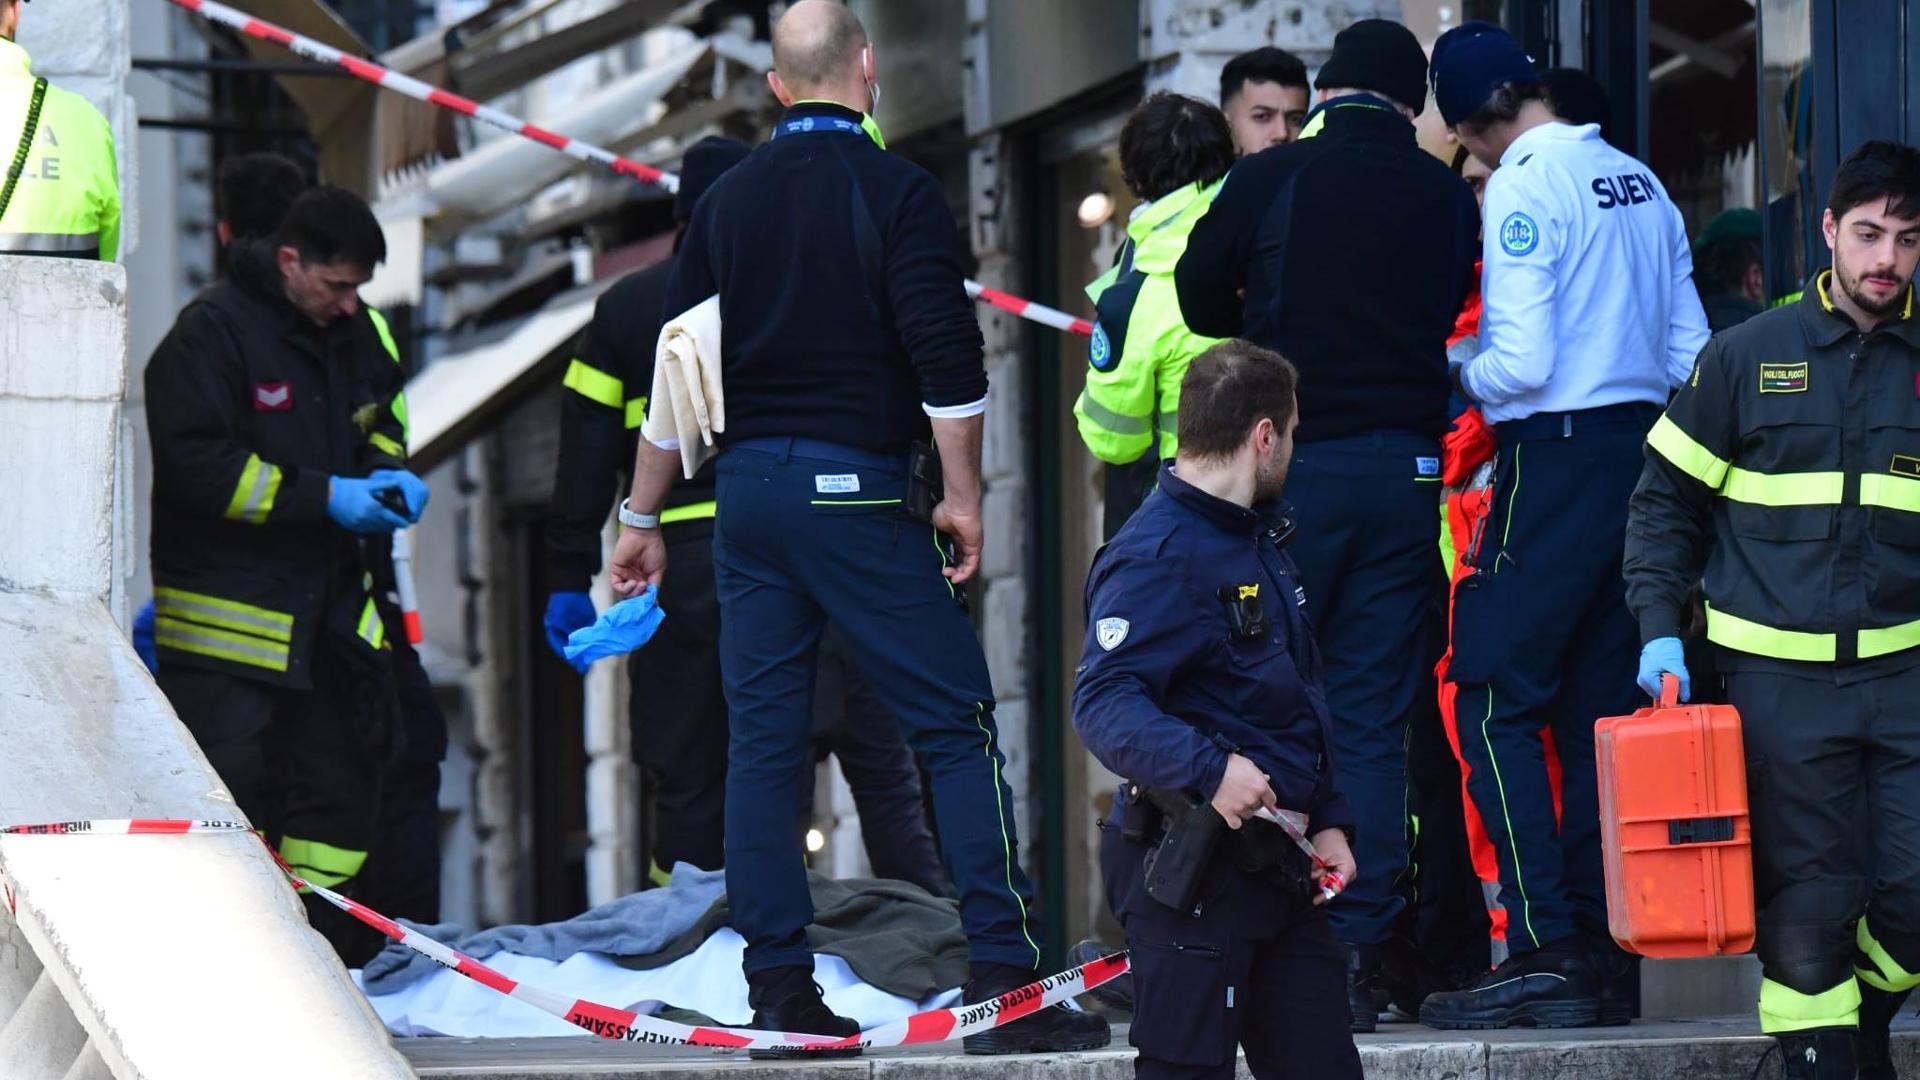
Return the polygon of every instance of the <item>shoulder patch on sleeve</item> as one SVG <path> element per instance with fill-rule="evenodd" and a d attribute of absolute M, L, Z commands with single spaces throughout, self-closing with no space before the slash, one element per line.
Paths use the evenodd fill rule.
<path fill-rule="evenodd" d="M 1535 250 L 1539 241 L 1538 227 L 1532 218 L 1525 213 L 1516 211 L 1508 215 L 1500 226 L 1499 238 L 1502 249 L 1509 255 L 1517 257 L 1524 256 Z"/>
<path fill-rule="evenodd" d="M 1089 352 L 1090 365 L 1097 371 L 1107 372 L 1117 365 L 1118 357 L 1104 326 L 1096 320 L 1090 337 Z"/>
<path fill-rule="evenodd" d="M 1100 620 L 1096 625 L 1096 639 L 1103 650 L 1110 652 L 1124 642 L 1130 629 L 1130 624 L 1128 620 L 1116 617 L 1108 617 Z"/>

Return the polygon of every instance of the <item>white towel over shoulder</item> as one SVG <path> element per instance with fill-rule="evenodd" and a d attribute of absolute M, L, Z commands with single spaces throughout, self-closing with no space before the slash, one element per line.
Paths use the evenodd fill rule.
<path fill-rule="evenodd" d="M 659 448 L 680 450 L 685 477 L 691 478 L 714 452 L 714 435 L 725 430 L 724 393 L 721 378 L 721 324 L 718 294 L 665 322 L 658 339 L 650 409 L 641 434 Z"/>

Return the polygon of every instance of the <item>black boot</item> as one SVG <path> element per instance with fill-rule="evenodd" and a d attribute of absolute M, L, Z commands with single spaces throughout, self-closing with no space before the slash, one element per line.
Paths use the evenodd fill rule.
<path fill-rule="evenodd" d="M 1346 981 L 1351 1020 L 1351 1032 L 1357 1034 L 1372 1033 L 1376 1030 L 1379 1010 L 1375 998 L 1376 984 L 1379 978 L 1381 965 L 1381 952 L 1378 946 L 1348 946 Z"/>
<path fill-rule="evenodd" d="M 1856 1080 L 1855 1030 L 1848 1028 L 1823 1028 L 1778 1035 L 1777 1041 L 1782 1053 L 1781 1080 Z"/>
<path fill-rule="evenodd" d="M 1430 995 L 1421 1007 L 1420 1021 L 1427 1026 L 1447 1030 L 1474 1030 L 1523 1026 L 1545 1028 L 1592 1026 L 1599 1019 L 1600 989 L 1588 952 L 1577 939 L 1567 939 L 1512 957 L 1470 988 Z"/>
<path fill-rule="evenodd" d="M 1861 979 L 1859 986 L 1862 999 L 1859 1014 L 1859 1026 L 1857 1038 L 1857 1063 L 1860 1080 L 1897 1080 L 1898 1074 L 1893 1064 L 1890 1043 L 1890 1024 L 1912 991 L 1891 992 L 1878 989 Z"/>
<path fill-rule="evenodd" d="M 755 1010 L 751 1027 L 761 1030 L 823 1035 L 843 1038 L 859 1034 L 861 1030 L 856 1021 L 836 1015 L 823 1002 L 821 990 L 813 980 L 811 969 L 794 966 L 769 969 L 749 976 L 749 1004 Z M 862 1051 L 857 1047 L 820 1051 L 796 1047 L 788 1049 L 756 1049 L 748 1052 L 753 1059 L 841 1058 L 858 1056 Z"/>
<path fill-rule="evenodd" d="M 1385 989 L 1389 1006 L 1398 1018 L 1417 1023 L 1421 1004 L 1432 994 L 1454 989 L 1463 983 L 1457 982 L 1411 940 L 1401 935 L 1397 935 L 1381 947 L 1381 963 L 1375 983 L 1376 990 Z"/>
<path fill-rule="evenodd" d="M 1098 1050 L 1108 1045 L 1112 1035 L 1106 1019 L 1081 1010 L 1075 1003 L 1068 1001 L 985 1031 L 964 1037 L 964 1052 L 971 1055 L 990 1055 Z M 998 964 L 972 964 L 972 977 L 963 992 L 963 1000 L 968 1005 L 988 1001 L 1037 981 L 1039 975 L 1035 971 Z"/>
<path fill-rule="evenodd" d="M 1639 958 L 1627 953 L 1608 941 L 1598 946 L 1593 959 L 1599 990 L 1599 1013 L 1597 1026 L 1624 1026 L 1629 1024 L 1639 1013 Z"/>
<path fill-rule="evenodd" d="M 1131 983 L 1131 972 L 1126 972 L 1087 992 L 1096 1002 L 1109 1010 L 1127 1013 L 1133 1012 L 1133 989 Z M 1115 951 L 1097 940 L 1090 939 L 1079 942 L 1069 950 L 1066 960 L 1069 967 L 1078 967 L 1107 956 Z"/>

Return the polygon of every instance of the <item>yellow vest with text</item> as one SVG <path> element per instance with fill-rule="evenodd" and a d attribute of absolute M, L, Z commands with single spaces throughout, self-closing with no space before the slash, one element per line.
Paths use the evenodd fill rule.
<path fill-rule="evenodd" d="M 0 254 L 31 255 L 114 260 L 119 252 L 121 208 L 113 134 L 107 120 L 91 104 L 77 94 L 48 85 L 36 133 L 11 200 L 0 220 Z M 12 41 L 0 38 L 0 157 L 10 169 L 26 122 L 35 81 L 27 52 Z"/>
<path fill-rule="evenodd" d="M 1173 274 L 1196 222 L 1205 213 L 1221 183 L 1181 187 L 1146 206 L 1128 225 L 1128 238 L 1116 267 L 1086 287 L 1098 313 L 1091 342 L 1086 387 L 1073 408 L 1082 439 L 1096 457 L 1111 464 L 1131 463 L 1153 449 L 1158 435 L 1158 457 L 1171 459 L 1177 451 L 1177 413 L 1182 379 L 1192 358 L 1221 340 L 1197 334 L 1187 328 L 1178 303 Z"/>

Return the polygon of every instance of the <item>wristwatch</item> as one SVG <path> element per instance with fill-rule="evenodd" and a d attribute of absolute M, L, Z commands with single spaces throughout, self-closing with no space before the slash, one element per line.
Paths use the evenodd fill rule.
<path fill-rule="evenodd" d="M 633 528 L 642 529 L 658 528 L 661 517 L 657 514 L 642 514 L 629 509 L 627 500 L 623 499 L 617 511 L 617 516 L 622 525 Z"/>

